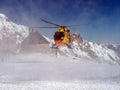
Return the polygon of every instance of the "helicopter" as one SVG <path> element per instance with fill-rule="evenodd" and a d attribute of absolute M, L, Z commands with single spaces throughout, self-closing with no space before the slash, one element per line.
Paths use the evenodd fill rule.
<path fill-rule="evenodd" d="M 75 26 L 87 25 L 87 24 L 73 25 L 61 25 L 48 21 L 44 19 L 41 19 L 41 21 L 42 21 L 49 24 L 54 25 L 51 27 L 46 26 L 42 27 L 31 27 L 34 28 L 59 28 L 58 31 L 55 32 L 53 38 L 54 36 L 54 40 L 55 44 L 53 45 L 62 46 L 66 46 L 70 47 L 71 42 L 74 41 L 78 41 L 76 42 L 80 43 L 84 40 L 81 39 L 83 38 L 79 36 L 81 35 L 73 34 L 72 34 L 70 30 L 67 28 Z"/>

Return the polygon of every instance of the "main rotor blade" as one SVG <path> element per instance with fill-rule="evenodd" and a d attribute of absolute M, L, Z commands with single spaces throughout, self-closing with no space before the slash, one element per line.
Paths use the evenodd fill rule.
<path fill-rule="evenodd" d="M 65 27 L 71 27 L 78 26 L 89 25 L 91 23 L 85 23 L 87 24 L 83 24 L 75 25 L 68 25 Z"/>
<path fill-rule="evenodd" d="M 41 19 L 41 21 L 51 24 L 56 26 L 60 27 L 62 26 L 57 24 L 44 20 L 45 19 Z"/>
<path fill-rule="evenodd" d="M 44 27 L 30 27 L 33 28 L 60 28 L 58 27 L 46 27 L 42 26 Z"/>

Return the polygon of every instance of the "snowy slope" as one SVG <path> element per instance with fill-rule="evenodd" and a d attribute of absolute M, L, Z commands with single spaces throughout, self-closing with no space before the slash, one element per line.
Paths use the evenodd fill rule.
<path fill-rule="evenodd" d="M 48 55 L 37 53 L 23 53 L 19 54 L 7 54 L 7 57 L 4 57 L 0 62 L 0 90 L 120 90 L 120 66 L 115 64 L 102 63 L 90 61 L 85 59 L 74 59 L 70 57 L 66 57 L 60 56 L 56 57 L 55 55 L 51 54 L 46 54 Z"/>
<path fill-rule="evenodd" d="M 116 52 L 119 58 L 120 58 L 120 45 L 118 45 L 110 44 L 112 45 L 108 44 L 107 47 L 112 50 Z"/>
<path fill-rule="evenodd" d="M 29 28 L 25 26 L 21 25 L 18 25 L 12 22 L 9 18 L 2 14 L 0 14 L 0 40 L 5 40 L 3 39 L 7 38 L 11 40 L 15 40 L 16 42 L 16 44 L 20 44 L 29 34 Z"/>
<path fill-rule="evenodd" d="M 116 49 L 114 48 L 113 50 L 112 46 L 113 47 L 113 45 L 103 44 L 102 43 L 100 44 L 93 42 L 89 42 L 85 40 L 84 39 L 82 43 L 78 43 L 74 41 L 73 43 L 72 41 L 71 47 L 72 45 L 72 49 L 70 49 L 66 47 L 59 47 L 59 52 L 64 52 L 64 54 L 66 54 L 68 56 L 72 56 L 78 58 L 88 59 L 90 60 L 97 59 L 98 62 L 103 62 L 116 63 L 120 64 L 120 50 L 119 46 L 115 45 L 114 46 L 115 47 L 116 47 Z"/>
<path fill-rule="evenodd" d="M 2 51 L 7 52 L 5 51 L 10 52 L 14 52 L 27 51 L 31 51 L 27 49 L 31 49 L 32 52 L 32 50 L 35 51 L 41 51 L 36 49 L 40 47 L 39 45 L 42 44 L 49 44 L 48 40 L 46 39 L 44 35 L 42 35 L 36 30 L 35 30 L 32 28 L 25 26 L 16 24 L 12 22 L 9 18 L 2 14 L 0 14 L 0 53 L 1 51 L 4 52 Z M 43 49 L 42 51 L 44 51 Z M 48 46 L 49 48 L 49 45 Z"/>

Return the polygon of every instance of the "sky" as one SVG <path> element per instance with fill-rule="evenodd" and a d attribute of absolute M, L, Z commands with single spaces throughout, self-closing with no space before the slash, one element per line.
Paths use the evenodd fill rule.
<path fill-rule="evenodd" d="M 29 26 L 54 26 L 41 21 L 41 19 L 44 19 L 57 24 L 64 25 L 79 25 L 81 26 L 72 27 L 68 28 L 70 29 L 72 33 L 76 33 L 80 34 L 83 38 L 89 41 L 103 43 L 105 43 L 120 44 L 120 1 L 118 0 L 0 0 L 0 13 L 2 13 L 6 15 L 8 17 L 15 23 L 24 25 Z M 54 34 L 54 32 L 58 30 L 57 28 L 39 28 L 35 30 L 37 30 L 41 33 L 48 37 L 52 39 Z"/>

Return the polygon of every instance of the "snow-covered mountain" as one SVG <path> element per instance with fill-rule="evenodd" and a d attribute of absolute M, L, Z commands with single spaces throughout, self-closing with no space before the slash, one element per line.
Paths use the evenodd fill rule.
<path fill-rule="evenodd" d="M 71 47 L 73 48 L 71 49 L 67 48 L 69 47 L 59 47 L 59 51 L 58 52 L 59 54 L 68 56 L 72 57 L 76 59 L 77 58 L 87 59 L 88 61 L 88 59 L 91 60 L 95 60 L 101 62 L 106 62 L 104 61 L 111 63 L 116 63 L 120 64 L 120 45 L 105 44 L 103 43 L 90 42 L 85 40 L 84 39 L 82 43 L 77 43 L 76 41 L 72 42 Z"/>
<path fill-rule="evenodd" d="M 82 43 L 72 42 L 72 48 L 73 48 L 72 50 L 67 48 L 62 49 L 62 51 L 67 52 L 70 54 L 80 58 L 90 59 L 94 60 L 92 59 L 96 60 L 95 59 L 98 61 L 99 60 L 100 62 L 107 61 L 114 63 L 120 63 L 120 45 L 105 44 L 103 43 L 89 42 L 85 40 L 84 39 Z"/>
<path fill-rule="evenodd" d="M 48 48 L 48 46 L 45 47 L 45 44 L 49 45 L 48 41 L 44 35 L 38 34 L 38 32 L 34 30 L 30 30 L 30 28 L 26 26 L 20 25 L 18 25 L 12 22 L 9 18 L 2 14 L 0 14 L 0 50 L 7 47 L 7 49 L 12 47 L 13 52 L 14 51 L 13 47 L 15 47 L 21 49 L 20 46 L 21 45 L 26 46 L 23 48 L 27 50 L 32 48 L 32 51 L 35 47 L 36 49 L 33 51 L 38 50 L 41 48 L 41 44 L 43 44 L 42 47 L 42 49 L 46 49 L 47 51 L 50 50 L 50 46 L 49 49 Z M 106 60 L 106 61 L 115 62 L 115 63 L 120 61 L 120 45 L 104 44 L 99 43 L 91 42 L 84 40 L 83 41 L 83 42 L 78 44 L 78 43 L 74 41 L 72 44 L 71 43 L 72 49 L 70 49 L 66 47 L 59 47 L 60 54 L 63 55 L 64 55 L 77 58 L 94 59 L 101 61 Z M 32 45 L 29 45 L 30 44 Z"/>
<path fill-rule="evenodd" d="M 16 42 L 16 44 L 20 44 L 24 39 L 25 38 L 29 35 L 29 28 L 25 26 L 21 25 L 18 25 L 12 22 L 9 18 L 2 14 L 0 14 L 0 40 L 5 40 L 3 39 L 9 38 L 9 40 L 15 40 Z"/>
<path fill-rule="evenodd" d="M 45 37 L 41 35 L 38 31 L 34 30 L 29 27 L 23 25 L 19 25 L 12 22 L 8 17 L 3 14 L 0 14 L 0 50 L 5 51 L 15 51 L 15 53 L 18 49 L 22 49 L 20 48 L 26 46 L 24 45 L 28 46 L 28 43 L 29 45 L 32 41 L 34 45 L 35 44 L 38 44 L 42 42 L 43 44 L 44 42 L 47 43 L 49 42 L 44 38 Z M 20 46 L 23 45 L 25 46 Z"/>

